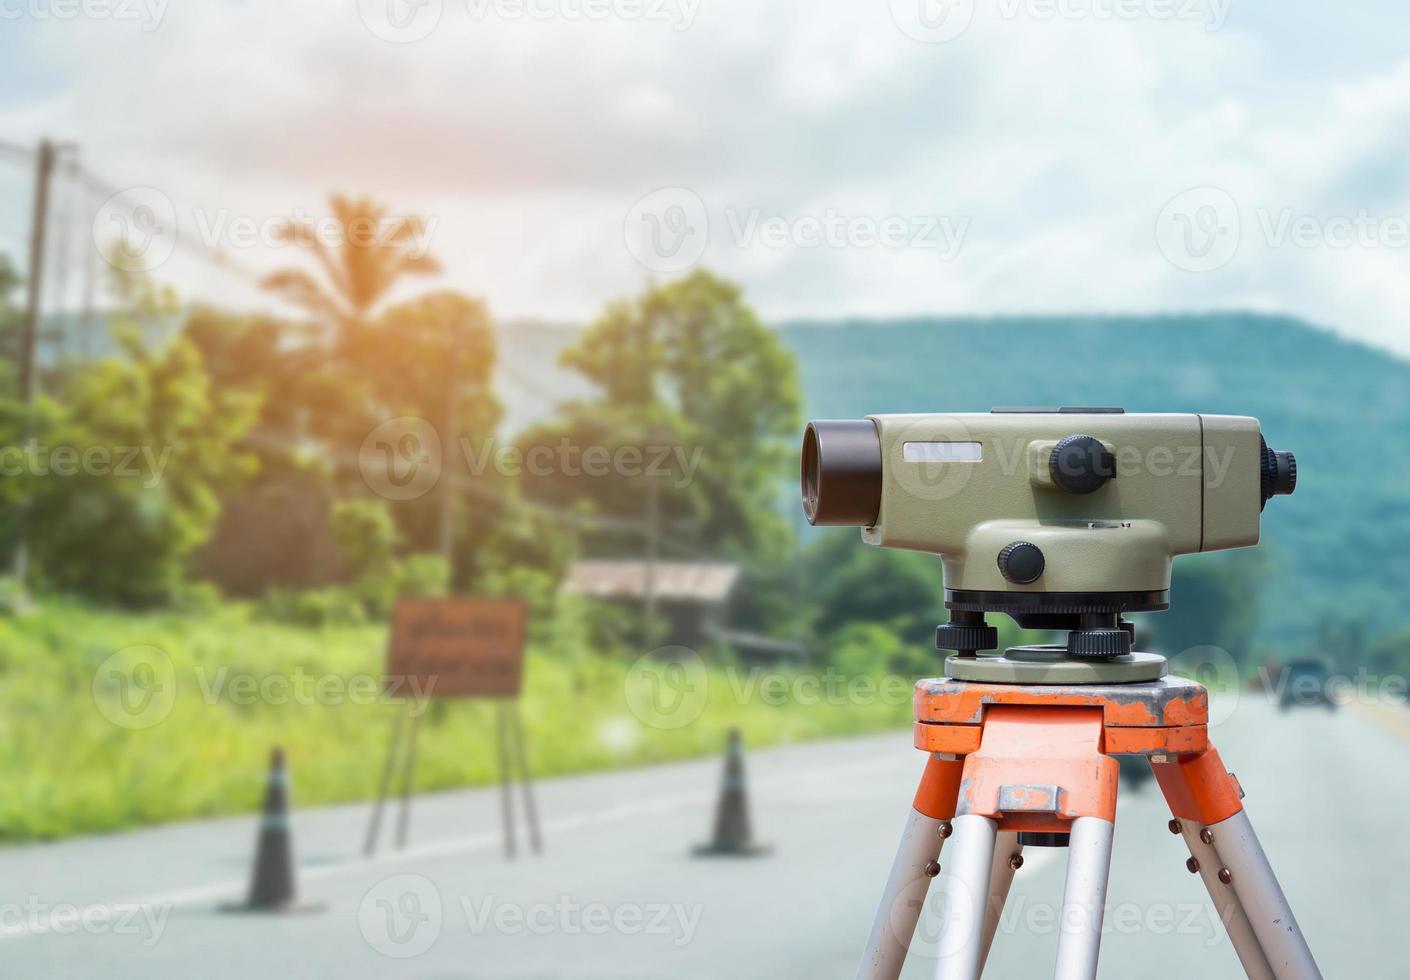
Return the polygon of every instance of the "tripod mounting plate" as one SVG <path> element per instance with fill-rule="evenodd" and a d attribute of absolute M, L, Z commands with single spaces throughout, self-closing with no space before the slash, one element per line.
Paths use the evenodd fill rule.
<path fill-rule="evenodd" d="M 1138 683 L 1158 680 L 1167 674 L 1167 659 L 1157 654 L 1134 652 L 1128 655 L 1102 660 L 1077 660 L 1068 658 L 1065 645 L 1034 645 L 1009 648 L 1004 654 L 995 656 L 949 656 L 944 663 L 946 676 L 955 680 L 995 684 L 1068 685 Z"/>
<path fill-rule="evenodd" d="M 963 756 L 978 750 L 983 726 L 993 711 L 1002 708 L 1078 708 L 1099 710 L 1102 718 L 1104 751 L 1109 754 L 1170 755 L 1198 754 L 1207 751 L 1208 696 L 1204 687 L 1193 681 L 1168 675 L 1152 681 L 1131 683 L 1035 684 L 970 682 L 947 677 L 919 680 L 915 690 L 915 746 L 921 750 Z"/>

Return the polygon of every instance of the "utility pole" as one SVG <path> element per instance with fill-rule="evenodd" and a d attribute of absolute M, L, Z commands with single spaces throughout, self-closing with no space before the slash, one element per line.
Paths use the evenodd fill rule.
<path fill-rule="evenodd" d="M 659 479 L 654 476 L 646 476 L 647 483 L 646 492 L 645 552 L 644 611 L 648 629 L 653 628 L 657 602 L 657 567 L 659 544 Z"/>
<path fill-rule="evenodd" d="M 36 179 L 33 202 L 26 297 L 26 311 L 22 336 L 20 372 L 20 397 L 25 406 L 32 404 L 34 393 L 35 353 L 36 339 L 40 326 L 43 276 L 50 189 L 55 163 L 55 147 L 49 140 L 40 142 L 37 158 Z"/>
<path fill-rule="evenodd" d="M 459 476 L 457 464 L 459 459 L 459 447 L 457 425 L 458 392 L 457 387 L 459 379 L 458 362 L 459 352 L 452 349 L 447 359 L 447 384 L 445 414 L 442 430 L 442 460 L 441 491 L 439 496 L 438 535 L 438 548 L 448 565 L 452 582 L 454 578 L 454 510 L 456 486 Z"/>
<path fill-rule="evenodd" d="M 44 267 L 50 191 L 57 153 L 54 144 L 46 139 L 39 144 L 36 165 L 36 178 L 33 202 L 26 298 L 26 309 L 21 340 L 19 385 L 23 416 L 22 433 L 26 448 L 32 439 L 32 409 L 35 391 L 35 351 L 42 310 Z M 12 573 L 22 586 L 27 579 L 27 519 L 28 501 L 21 500 L 16 516 L 16 541 Z"/>

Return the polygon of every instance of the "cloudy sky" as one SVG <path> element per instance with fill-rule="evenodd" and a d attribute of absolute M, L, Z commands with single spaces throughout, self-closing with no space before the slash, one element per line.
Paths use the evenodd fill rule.
<path fill-rule="evenodd" d="M 248 277 L 297 258 L 265 242 L 271 222 L 296 211 L 319 216 L 329 191 L 371 194 L 397 212 L 424 214 L 448 284 L 487 298 L 496 313 L 582 319 L 645 281 L 702 263 L 739 280 L 767 317 L 961 313 L 1255 309 L 1287 312 L 1410 356 L 1410 173 L 1402 156 L 1410 146 L 1410 8 L 1392 2 L 1329 6 L 1309 0 L 395 0 L 0 0 L 0 141 L 27 145 L 44 135 L 76 143 L 81 165 L 121 198 L 93 216 L 106 194 L 67 186 L 56 205 L 76 257 L 97 229 L 158 229 L 153 266 L 185 292 L 239 305 L 264 303 Z M 0 156 L 0 250 L 21 249 L 30 181 L 22 156 Z"/>

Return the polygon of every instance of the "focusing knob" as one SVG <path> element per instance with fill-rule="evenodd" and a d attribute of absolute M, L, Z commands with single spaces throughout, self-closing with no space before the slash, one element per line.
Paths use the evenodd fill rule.
<path fill-rule="evenodd" d="M 1030 584 L 1042 575 L 1045 567 L 1045 559 L 1041 550 L 1034 544 L 1024 541 L 1015 541 L 1004 546 L 997 558 L 998 566 L 1005 580 L 1017 584 Z"/>
<path fill-rule="evenodd" d="M 1291 452 L 1280 452 L 1271 449 L 1261 436 L 1260 492 L 1261 496 L 1260 511 L 1273 495 L 1289 495 L 1295 491 L 1297 480 L 1297 465 L 1295 457 Z"/>
<path fill-rule="evenodd" d="M 1115 458 L 1100 441 L 1089 435 L 1074 434 L 1061 439 L 1051 452 L 1049 463 L 1049 471 L 1053 483 L 1062 490 L 1075 494 L 1088 494 L 1100 489 L 1107 481 L 1115 477 Z"/>

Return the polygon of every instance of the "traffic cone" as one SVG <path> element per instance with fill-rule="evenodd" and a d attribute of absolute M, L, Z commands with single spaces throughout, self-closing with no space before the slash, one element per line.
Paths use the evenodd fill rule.
<path fill-rule="evenodd" d="M 223 906 L 226 911 L 291 913 L 317 911 L 321 905 L 300 904 L 297 900 L 296 876 L 289 816 L 290 805 L 289 778 L 283 749 L 275 747 L 271 754 L 270 767 L 257 839 L 255 861 L 248 899 L 243 903 Z"/>
<path fill-rule="evenodd" d="M 738 728 L 729 731 L 722 789 L 716 814 L 713 842 L 696 847 L 694 853 L 698 856 L 755 856 L 768 852 L 768 847 L 753 843 L 748 808 L 742 742 Z"/>

